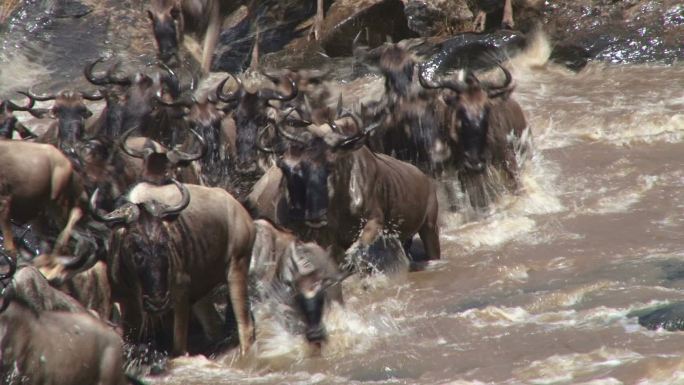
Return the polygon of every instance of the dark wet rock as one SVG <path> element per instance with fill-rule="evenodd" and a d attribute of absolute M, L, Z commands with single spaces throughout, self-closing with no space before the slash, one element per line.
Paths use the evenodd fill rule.
<path fill-rule="evenodd" d="M 54 8 L 54 17 L 61 18 L 78 18 L 86 15 L 92 12 L 92 8 L 88 6 L 77 0 L 62 0 L 56 2 Z"/>
<path fill-rule="evenodd" d="M 527 37 L 520 32 L 499 30 L 489 34 L 465 33 L 454 36 L 437 43 L 431 47 L 420 47 L 418 52 L 424 56 L 430 56 L 430 59 L 426 60 L 426 66 L 438 73 L 458 68 L 480 69 L 490 67 L 499 62 L 520 53 L 527 43 Z"/>
<path fill-rule="evenodd" d="M 684 330 L 684 302 L 677 302 L 660 308 L 649 310 L 631 315 L 638 317 L 639 324 L 651 330 L 662 329 L 670 331 L 679 331 Z"/>
<path fill-rule="evenodd" d="M 473 13 L 470 9 L 466 0 L 403 0 L 409 29 L 421 36 L 426 37 L 449 33 L 469 31 L 472 30 Z"/>
<path fill-rule="evenodd" d="M 544 10 L 544 28 L 556 44 L 552 55 L 552 59 L 575 68 L 580 68 L 589 60 L 593 59 L 613 63 L 638 63 L 658 61 L 669 63 L 684 57 L 684 4 L 679 1 L 645 0 L 612 1 L 604 0 L 560 0 L 558 1 L 547 1 Z"/>

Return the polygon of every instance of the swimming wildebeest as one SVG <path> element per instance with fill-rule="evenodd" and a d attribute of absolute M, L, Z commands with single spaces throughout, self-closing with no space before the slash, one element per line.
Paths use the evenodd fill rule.
<path fill-rule="evenodd" d="M 49 384 L 59 385 L 88 384 L 110 385 L 141 384 L 125 374 L 123 368 L 123 341 L 113 328 L 105 324 L 68 296 L 51 287 L 38 271 L 31 267 L 24 267 L 17 272 L 3 293 L 0 308 L 0 381 L 4 384 L 26 384 L 30 385 Z M 11 270 L 15 270 L 14 262 L 5 254 Z M 13 275 L 12 271 L 3 278 Z"/>
<path fill-rule="evenodd" d="M 502 171 L 508 180 L 504 180 L 504 185 L 514 191 L 520 188 L 518 159 L 516 157 L 516 145 L 521 152 L 527 151 L 527 143 L 522 136 L 528 125 L 520 105 L 510 95 L 514 88 L 512 76 L 508 70 L 499 65 L 505 76 L 504 84 L 497 84 L 481 81 L 471 72 L 466 73 L 465 80 L 441 80 L 436 82 L 428 81 L 423 70 L 420 74 L 420 81 L 424 88 L 449 90 L 442 96 L 450 110 L 447 122 L 431 151 L 435 160 L 450 164 L 445 167 L 454 169 L 459 172 L 459 178 L 465 191 L 484 182 L 481 177 L 491 164 L 497 171 Z M 484 202 L 471 202 L 476 206 L 481 206 Z"/>
<path fill-rule="evenodd" d="M 106 215 L 100 215 L 96 207 L 91 207 L 94 217 L 113 227 L 121 227 L 114 234 L 110 265 L 115 299 L 121 303 L 124 326 L 128 335 L 134 335 L 141 324 L 142 308 L 148 313 L 160 315 L 173 309 L 173 354 L 184 354 L 187 350 L 187 335 L 191 306 L 220 284 L 227 283 L 229 290 L 229 303 L 237 321 L 241 352 L 246 354 L 252 343 L 254 330 L 250 314 L 247 294 L 249 265 L 255 230 L 251 219 L 245 209 L 225 190 L 194 185 L 185 185 L 173 180 L 171 184 L 158 186 L 142 183 L 135 186 L 127 196 L 128 202 Z M 96 201 L 97 191 L 90 200 Z"/>
<path fill-rule="evenodd" d="M 279 123 L 278 128 L 282 135 L 290 140 L 290 145 L 277 164 L 285 176 L 290 219 L 314 229 L 327 227 L 334 253 L 339 263 L 343 253 L 358 239 L 358 249 L 362 256 L 367 255 L 369 247 L 383 231 L 393 233 L 408 248 L 413 236 L 418 233 L 425 246 L 428 259 L 440 259 L 438 216 L 438 205 L 434 182 L 414 166 L 383 154 L 375 154 L 364 145 L 369 129 L 364 130 L 352 135 L 343 135 L 333 131 L 321 136 L 288 133 Z"/>
<path fill-rule="evenodd" d="M 305 336 L 309 342 L 316 343 L 326 340 L 326 331 L 322 321 L 325 308 L 333 301 L 342 304 L 342 293 L 338 284 L 349 275 L 341 273 L 329 252 L 313 242 L 302 242 L 292 233 L 276 226 L 266 220 L 255 220 L 256 235 L 250 269 L 250 280 L 255 293 L 259 300 L 266 300 L 270 297 L 281 299 L 296 310 L 306 324 Z"/>
<path fill-rule="evenodd" d="M 54 250 L 58 253 L 69 239 L 73 227 L 83 214 L 80 203 L 84 202 L 81 182 L 68 158 L 53 145 L 16 141 L 0 141 L 0 202 L 0 221 L 6 250 L 14 253 L 15 249 L 10 219 L 22 224 L 47 213 L 54 213 L 59 222 L 66 223 L 57 240 Z"/>

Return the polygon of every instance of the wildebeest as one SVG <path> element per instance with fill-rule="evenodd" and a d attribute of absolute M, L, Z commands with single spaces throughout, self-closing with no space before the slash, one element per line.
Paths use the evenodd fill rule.
<path fill-rule="evenodd" d="M 516 145 L 523 152 L 527 150 L 527 144 L 523 139 L 523 133 L 528 126 L 521 107 L 510 95 L 514 88 L 511 73 L 502 66 L 498 66 L 506 76 L 502 85 L 481 81 L 471 72 L 466 73 L 465 80 L 443 80 L 435 82 L 427 80 L 423 70 L 420 74 L 420 83 L 427 88 L 448 90 L 453 93 L 443 95 L 450 111 L 446 125 L 436 140 L 431 152 L 435 160 L 450 164 L 450 168 L 457 170 L 463 187 L 469 189 L 473 178 L 483 174 L 490 165 L 507 175 L 506 185 L 513 190 L 520 188 L 519 179 L 519 167 L 516 155 Z M 473 205 L 480 206 L 484 203 L 474 201 Z M 475 180 L 476 185 L 482 182 Z"/>
<path fill-rule="evenodd" d="M 223 17 L 240 5 L 241 1 L 209 0 L 153 0 L 148 11 L 158 49 L 158 56 L 160 60 L 170 65 L 175 65 L 180 62 L 179 51 L 185 35 L 189 32 L 203 38 L 201 65 L 202 70 L 206 75 L 211 69 L 212 59 L 219 35 Z"/>
<path fill-rule="evenodd" d="M 308 341 L 315 343 L 326 340 L 326 331 L 322 321 L 325 308 L 332 301 L 342 304 L 342 294 L 338 283 L 349 275 L 341 273 L 329 252 L 313 242 L 301 242 L 293 233 L 278 227 L 266 220 L 255 220 L 256 235 L 250 269 L 250 279 L 253 288 L 260 300 L 275 297 L 296 309 L 306 324 L 305 334 Z"/>
<path fill-rule="evenodd" d="M 290 219 L 315 229 L 326 227 L 339 263 L 343 251 L 348 249 L 358 239 L 358 250 L 363 255 L 383 231 L 396 234 L 397 238 L 408 247 L 414 235 L 418 233 L 423 241 L 428 259 L 440 259 L 438 216 L 438 205 L 434 182 L 414 166 L 383 154 L 375 154 L 364 145 L 370 128 L 348 136 L 333 132 L 307 139 L 305 135 L 288 133 L 282 126 L 278 125 L 282 135 L 292 142 L 277 164 L 285 176 Z"/>
<path fill-rule="evenodd" d="M 57 219 L 67 220 L 57 240 L 54 250 L 58 253 L 69 239 L 73 227 L 83 214 L 80 203 L 85 201 L 82 196 L 82 187 L 80 179 L 73 169 L 71 162 L 58 149 L 51 145 L 18 141 L 0 141 L 0 202 L 0 221 L 6 249 L 11 252 L 15 251 L 10 218 L 21 224 L 34 219 L 45 212 L 54 214 Z"/>
<path fill-rule="evenodd" d="M 268 129 L 270 120 L 267 111 L 271 106 L 269 101 L 288 101 L 294 99 L 298 93 L 298 88 L 292 79 L 289 80 L 290 86 L 290 94 L 285 94 L 269 89 L 259 89 L 253 92 L 248 90 L 243 84 L 240 78 L 231 75 L 217 85 L 216 94 L 219 100 L 228 103 L 236 102 L 237 105 L 231 117 L 234 123 L 235 131 L 235 141 L 232 152 L 236 154 L 235 159 L 230 160 L 232 183 L 231 187 L 238 199 L 242 199 L 250 190 L 252 186 L 265 170 L 271 166 L 269 159 L 271 154 L 263 151 L 264 143 L 259 143 L 264 137 L 269 135 Z M 238 87 L 235 91 L 227 93 L 223 91 L 225 84 L 231 77 L 235 78 Z M 270 136 L 274 137 L 276 133 L 272 132 Z"/>
<path fill-rule="evenodd" d="M 140 384 L 137 380 L 125 374 L 123 368 L 123 341 L 115 331 L 90 313 L 73 299 L 51 287 L 38 271 L 31 267 L 25 267 L 17 271 L 9 285 L 3 291 L 0 315 L 0 382 L 10 384 L 18 383 L 31 385 L 46 384 L 62 385 L 81 384 L 94 384 L 109 385 Z M 13 271 L 14 261 L 4 254 Z"/>
<path fill-rule="evenodd" d="M 431 154 L 435 134 L 439 129 L 445 107 L 434 91 L 421 89 L 415 81 L 416 77 L 417 58 L 402 43 L 386 45 L 376 49 L 367 55 L 378 56 L 378 65 L 385 79 L 385 91 L 383 100 L 362 106 L 362 114 L 365 120 L 382 122 L 380 126 L 371 134 L 369 145 L 374 151 L 381 152 L 413 164 L 430 175 L 436 175 L 438 166 L 434 163 Z"/>
<path fill-rule="evenodd" d="M 47 113 L 49 117 L 57 119 L 39 139 L 39 142 L 52 144 L 68 154 L 75 152 L 74 145 L 80 141 L 85 133 L 85 121 L 93 114 L 85 105 L 84 100 L 90 100 L 92 101 L 104 99 L 104 95 L 98 91 L 91 93 L 81 92 L 70 90 L 63 90 L 56 94 L 51 94 L 39 95 L 29 92 L 23 93 L 33 101 L 45 101 L 54 100 L 53 106 L 47 110 L 42 110 L 32 109 L 31 113 L 38 117 L 42 117 Z"/>
<path fill-rule="evenodd" d="M 172 184 L 160 186 L 139 183 L 127 195 L 128 202 L 106 215 L 100 215 L 96 207 L 90 207 L 95 217 L 111 226 L 121 226 L 120 230 L 114 232 L 110 265 L 116 300 L 121 302 L 124 327 L 130 335 L 136 333 L 141 324 L 142 310 L 154 314 L 162 314 L 173 308 L 173 354 L 186 353 L 190 307 L 221 283 L 228 283 L 229 302 L 237 321 L 241 352 L 246 354 L 252 343 L 254 330 L 250 314 L 247 294 L 249 265 L 255 230 L 251 219 L 245 209 L 225 190 L 193 185 L 184 185 L 174 180 Z M 90 200 L 96 201 L 97 191 Z"/>
<path fill-rule="evenodd" d="M 28 139 L 26 138 L 37 137 L 33 133 L 17 120 L 17 119 L 13 114 L 14 111 L 28 111 L 33 107 L 34 102 L 31 98 L 25 106 L 20 106 L 9 100 L 0 100 L 0 139 L 12 139 L 14 131 L 18 132 L 22 139 Z"/>
<path fill-rule="evenodd" d="M 475 32 L 483 32 L 486 25 L 486 17 L 487 13 L 500 9 L 502 0 L 477 0 L 476 3 L 479 9 L 474 21 L 474 28 Z M 512 0 L 503 0 L 503 15 L 501 25 L 501 29 L 513 29 L 514 27 Z"/>
<path fill-rule="evenodd" d="M 114 66 L 103 74 L 97 75 L 93 74 L 94 66 L 104 60 L 100 58 L 85 67 L 84 74 L 87 80 L 95 85 L 107 87 L 102 91 L 106 95 L 107 105 L 100 117 L 88 130 L 91 136 L 98 137 L 103 136 L 113 139 L 118 139 L 121 134 L 131 128 L 136 127 L 140 130 L 140 134 L 161 142 L 165 145 L 175 145 L 177 141 L 176 135 L 185 127 L 185 123 L 177 108 L 164 106 L 159 102 L 168 99 L 175 100 L 185 91 L 176 74 L 167 67 L 162 66 L 162 71 L 150 75 L 140 72 L 129 75 L 114 74 Z"/>

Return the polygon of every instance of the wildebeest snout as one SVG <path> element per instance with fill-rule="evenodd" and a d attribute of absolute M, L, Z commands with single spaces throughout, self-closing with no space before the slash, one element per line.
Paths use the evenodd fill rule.
<path fill-rule="evenodd" d="M 166 292 L 164 296 L 156 296 L 142 295 L 144 309 L 151 313 L 160 313 L 164 312 L 168 310 L 170 306 L 170 293 Z"/>
<path fill-rule="evenodd" d="M 296 296 L 296 301 L 303 316 L 306 324 L 306 337 L 309 342 L 320 342 L 326 340 L 326 331 L 322 321 L 325 302 L 325 293 L 321 290 L 312 295 L 301 293 Z"/>
<path fill-rule="evenodd" d="M 476 172 L 480 172 L 484 171 L 485 167 L 485 160 L 482 155 L 476 152 L 466 151 L 464 155 L 464 167 L 469 171 Z"/>

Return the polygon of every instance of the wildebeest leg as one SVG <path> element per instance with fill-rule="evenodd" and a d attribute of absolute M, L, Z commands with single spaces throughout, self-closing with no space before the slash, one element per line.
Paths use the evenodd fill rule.
<path fill-rule="evenodd" d="M 505 0 L 504 9 L 501 27 L 503 29 L 513 29 L 515 25 L 514 25 L 512 5 L 512 0 Z"/>
<path fill-rule="evenodd" d="M 230 300 L 237 322 L 241 356 L 245 355 L 251 347 L 254 337 L 254 328 L 250 314 L 248 299 L 248 280 L 249 256 L 237 255 L 233 252 L 227 274 Z"/>
<path fill-rule="evenodd" d="M 7 251 L 11 253 L 15 252 L 16 248 L 10 220 L 10 209 L 11 197 L 0 197 L 0 224 L 4 241 L 4 246 Z"/>
<path fill-rule="evenodd" d="M 176 355 L 183 355 L 187 353 L 187 338 L 189 325 L 190 307 L 188 295 L 187 293 L 180 294 L 179 292 L 181 298 L 178 298 L 174 303 L 174 311 L 173 354 Z"/>
<path fill-rule="evenodd" d="M 70 211 L 68 220 L 66 225 L 62 231 L 59 235 L 57 239 L 53 253 L 58 254 L 62 252 L 65 246 L 68 242 L 71 236 L 71 234 L 76 223 L 82 218 L 83 214 L 82 209 L 75 207 Z"/>
<path fill-rule="evenodd" d="M 514 150 L 510 149 L 505 150 L 504 170 L 508 175 L 513 184 L 512 191 L 516 194 L 520 193 L 522 187 L 518 171 L 518 163 L 515 154 Z"/>
<path fill-rule="evenodd" d="M 483 32 L 485 28 L 486 20 L 486 12 L 482 11 L 479 11 L 476 16 L 473 23 L 474 24 L 473 28 L 474 32 Z"/>
<path fill-rule="evenodd" d="M 210 18 L 207 30 L 205 34 L 202 53 L 202 73 L 207 74 L 210 72 L 214 50 L 217 43 L 220 31 L 220 18 L 219 1 L 213 1 L 209 3 L 213 6 L 210 12 Z"/>
<path fill-rule="evenodd" d="M 322 26 L 324 18 L 324 0 L 317 0 L 316 11 L 316 16 L 314 17 L 313 24 L 310 31 L 309 35 L 309 39 L 319 40 Z"/>
<path fill-rule="evenodd" d="M 199 321 L 206 335 L 210 341 L 216 341 L 222 337 L 222 321 L 213 304 L 211 295 L 208 295 L 193 304 L 193 312 Z"/>
<path fill-rule="evenodd" d="M 430 199 L 428 207 L 425 221 L 419 231 L 419 235 L 424 245 L 427 257 L 430 260 L 435 260 L 440 259 L 441 255 L 439 237 L 438 214 L 438 203 L 436 199 Z"/>

